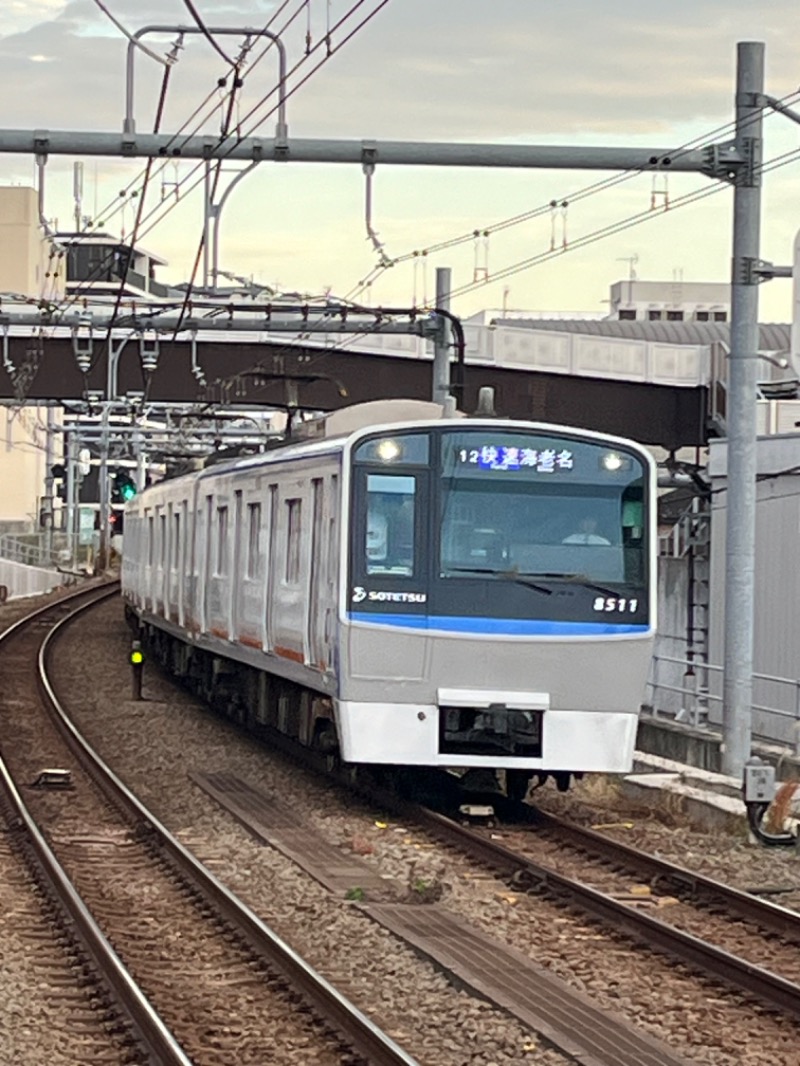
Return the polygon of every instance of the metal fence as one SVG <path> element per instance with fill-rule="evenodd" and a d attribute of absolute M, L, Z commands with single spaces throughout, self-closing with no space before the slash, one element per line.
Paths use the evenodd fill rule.
<path fill-rule="evenodd" d="M 0 538 L 0 558 L 8 561 L 30 566 L 47 569 L 56 567 L 59 562 L 63 562 L 63 547 L 48 546 L 45 541 L 44 534 L 2 534 Z"/>
<path fill-rule="evenodd" d="M 684 721 L 701 728 L 709 724 L 722 722 L 722 689 L 723 667 L 712 664 L 703 664 L 703 669 L 710 678 L 709 690 L 699 689 L 698 680 L 702 675 L 698 669 L 699 665 L 688 658 L 657 653 L 653 656 L 648 684 L 647 705 L 655 717 L 662 715 L 676 721 Z M 753 673 L 754 697 L 752 705 L 754 734 L 763 739 L 791 747 L 800 756 L 800 679 L 757 673 Z"/>

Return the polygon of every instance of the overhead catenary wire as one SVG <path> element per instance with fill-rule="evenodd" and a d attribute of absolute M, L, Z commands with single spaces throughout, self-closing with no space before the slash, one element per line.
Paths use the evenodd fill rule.
<path fill-rule="evenodd" d="M 165 66 L 168 66 L 168 60 L 164 57 L 160 56 L 146 46 L 137 38 L 129 32 L 126 28 L 113 14 L 102 0 L 94 0 L 95 5 L 101 10 L 114 25 L 128 40 L 145 54 L 157 62 Z"/>
<path fill-rule="evenodd" d="M 329 54 L 311 70 L 301 82 L 294 86 L 286 93 L 286 97 L 290 96 L 316 72 L 333 53 L 343 47 L 359 29 L 389 1 L 383 0 L 380 4 L 350 33 L 333 49 L 329 50 Z M 141 222 L 146 223 L 161 211 L 161 212 L 139 236 L 145 236 L 161 223 L 166 216 L 174 209 L 175 203 L 171 202 L 163 211 L 163 205 L 157 205 L 146 215 L 142 216 Z M 337 29 L 345 23 L 350 17 L 367 0 L 358 0 L 339 20 L 332 29 Z M 275 105 L 253 125 L 247 134 L 238 136 L 249 136 L 265 122 L 275 112 L 277 105 Z M 259 101 L 246 115 L 245 119 L 251 117 L 280 87 L 276 86 Z M 194 167 L 177 185 L 176 192 L 180 189 L 205 165 L 201 163 Z M 279 32 L 283 33 L 303 9 L 302 6 L 290 16 Z M 284 0 L 279 9 L 268 22 L 265 29 L 269 27 L 276 17 L 287 6 L 288 0 Z M 304 63 L 307 56 L 304 56 L 289 72 L 289 77 Z M 204 180 L 202 176 L 185 191 L 192 192 Z M 256 62 L 261 59 L 272 46 L 271 41 L 257 57 Z M 96 268 L 96 277 L 100 274 L 107 264 L 107 260 Z M 322 41 L 313 47 L 310 55 L 326 42 Z M 66 310 L 74 302 L 75 296 L 68 302 Z M 177 141 L 178 137 L 172 137 L 170 143 Z M 227 138 L 223 137 L 220 141 L 221 145 Z M 230 138 L 234 143 L 238 143 L 235 139 Z M 221 156 L 220 162 L 226 158 Z"/>
<path fill-rule="evenodd" d="M 546 251 L 504 268 L 487 281 L 471 282 L 450 291 L 449 298 L 455 299 L 493 283 L 565 255 L 572 251 L 582 248 L 657 217 L 662 217 L 663 212 L 652 212 L 650 208 L 599 228 L 571 242 L 568 246 Z M 715 185 L 696 188 L 672 201 L 670 211 L 721 193 L 730 187 L 721 182 Z M 763 175 L 800 160 L 800 148 L 786 151 L 761 164 L 759 171 Z M 378 329 L 360 333 L 356 336 L 344 338 L 329 346 L 307 364 L 310 368 L 320 359 L 334 351 L 344 350 L 367 332 L 378 332 Z M 365 311 L 370 309 L 361 307 Z"/>
<path fill-rule="evenodd" d="M 122 274 L 111 318 L 106 332 L 105 345 L 106 358 L 110 360 L 112 344 L 112 331 L 118 315 L 131 266 L 133 255 L 138 239 L 138 234 L 150 176 L 152 160 L 148 160 L 141 192 L 137 204 L 137 210 L 131 238 L 131 254 L 126 257 Z M 171 70 L 171 66 L 167 65 L 163 74 L 158 103 L 154 120 L 154 133 L 159 131 L 164 112 Z M 99 351 L 91 365 L 92 369 L 96 365 L 100 355 Z M 88 392 L 88 371 L 84 376 L 85 386 Z M 111 400 L 110 396 L 106 398 Z"/>
<path fill-rule="evenodd" d="M 556 258 L 654 218 L 662 217 L 665 212 L 654 212 L 648 207 L 647 209 L 602 227 L 574 240 L 565 248 L 561 247 L 541 253 L 497 271 L 488 281 L 467 283 L 458 288 L 451 290 L 450 297 L 455 298 L 497 281 L 501 280 L 546 261 Z M 728 188 L 728 184 L 720 183 L 713 186 L 703 186 L 678 197 L 671 202 L 670 211 L 720 193 Z M 800 158 L 800 149 L 793 149 L 769 160 L 759 168 L 762 174 L 778 169 Z"/>
<path fill-rule="evenodd" d="M 576 191 L 556 197 L 536 207 L 491 224 L 473 228 L 461 234 L 394 257 L 385 256 L 358 282 L 347 292 L 345 298 L 354 300 L 371 286 L 387 269 L 422 256 L 427 256 L 465 244 L 474 239 L 476 230 L 488 236 L 537 218 L 550 212 L 555 204 L 572 204 L 598 194 L 648 172 L 658 172 L 664 158 L 675 160 L 698 146 L 712 147 L 710 138 L 722 136 L 735 130 L 737 124 L 732 120 L 696 136 L 678 147 L 667 152 L 654 163 L 637 169 L 629 169 L 583 186 Z M 795 90 L 781 98 L 780 103 L 792 102 L 800 97 L 800 90 Z M 754 118 L 742 124 L 742 129 L 755 122 Z"/>
<path fill-rule="evenodd" d="M 299 89 L 375 15 L 389 0 L 382 1 L 353 29 L 339 42 L 296 84 L 285 92 L 286 100 Z M 142 218 L 142 223 L 150 223 L 139 235 L 141 240 L 160 224 L 174 208 L 174 201 L 165 207 L 158 205 Z M 220 138 L 219 144 L 223 145 L 227 140 L 235 144 L 240 140 L 251 135 L 278 110 L 276 103 L 266 114 L 260 117 L 246 133 Z M 188 189 L 182 188 L 205 166 L 204 162 L 200 162 L 180 181 L 179 186 L 185 193 L 194 191 L 204 180 L 204 175 L 200 175 Z M 278 90 L 276 86 L 268 93 L 244 116 L 245 120 L 250 117 Z M 350 9 L 334 26 L 333 30 L 339 28 L 348 17 L 367 1 L 358 0 Z M 309 57 L 303 56 L 288 73 L 287 77 L 295 73 Z M 326 44 L 323 39 L 312 47 L 311 55 Z M 217 157 L 217 162 L 221 164 L 227 156 Z M 160 216 L 153 218 L 160 211 Z"/>
<path fill-rule="evenodd" d="M 150 177 L 156 177 L 173 162 L 171 149 L 180 147 L 190 138 L 200 131 L 203 125 L 211 119 L 215 113 L 223 108 L 227 99 L 227 94 L 216 101 L 207 113 L 200 115 L 204 108 L 212 101 L 220 86 L 219 80 L 165 144 L 165 151 L 170 152 L 170 157 L 158 161 L 158 168 Z M 125 200 L 141 181 L 144 169 L 130 180 L 124 189 L 99 212 L 95 212 L 95 220 L 101 220 L 105 224 L 124 207 Z M 284 0 L 259 33 L 265 33 L 292 0 Z M 250 64 L 250 74 L 274 45 L 274 41 L 270 40 Z M 300 13 L 302 7 L 290 16 L 278 32 L 278 36 L 285 32 Z M 246 51 L 250 50 L 250 45 L 242 47 L 239 59 L 240 69 L 244 64 Z M 185 132 L 185 137 L 181 142 L 181 137 Z"/>
<path fill-rule="evenodd" d="M 510 267 L 506 268 L 504 272 L 498 275 L 493 276 L 490 281 L 498 280 L 503 277 L 509 276 L 509 273 L 514 273 L 523 269 L 527 269 L 527 264 L 532 262 L 527 260 L 521 264 L 511 265 Z M 638 170 L 632 173 L 622 176 L 618 175 L 613 179 L 607 179 L 605 184 L 614 183 L 642 172 Z M 636 220 L 639 216 L 634 216 L 634 221 L 626 220 L 622 220 L 616 225 L 623 229 L 630 225 L 639 224 Z M 475 284 L 463 287 L 462 290 L 454 290 L 455 294 L 458 294 L 463 291 L 467 291 L 485 284 L 486 282 L 481 281 L 478 286 Z M 582 247 L 586 242 L 587 244 L 592 236 L 591 234 L 580 239 L 580 241 L 573 244 L 573 247 Z M 716 191 L 720 191 L 727 186 L 721 185 L 719 187 L 715 187 L 711 190 L 705 189 L 702 191 L 705 193 L 710 194 Z M 601 239 L 602 236 L 607 235 L 605 229 L 597 232 L 599 233 L 592 238 L 594 239 Z M 649 213 L 644 213 L 640 220 L 643 221 L 648 217 L 652 217 L 653 216 Z M 534 257 L 533 265 L 535 265 L 535 261 L 538 261 L 540 257 Z M 259 121 L 261 122 L 266 121 L 267 115 Z M 556 254 L 564 254 L 564 250 L 562 249 Z M 574 194 L 572 199 L 576 199 L 578 194 Z M 489 227 L 490 231 L 499 227 Z M 595 185 L 599 186 L 604 183 L 595 183 Z M 160 219 L 153 225 L 160 223 L 161 219 Z M 610 232 L 614 231 L 613 227 Z M 697 196 L 698 199 L 702 197 Z"/>
<path fill-rule="evenodd" d="M 197 27 L 211 45 L 224 61 L 230 65 L 238 75 L 238 67 L 234 60 L 229 57 L 212 34 L 211 34 L 192 0 L 183 0 L 184 5 L 189 12 Z"/>
<path fill-rule="evenodd" d="M 329 39 L 326 39 L 326 54 L 320 62 L 285 94 L 288 96 L 298 90 L 331 56 L 348 42 L 389 0 L 381 0 L 377 7 L 334 48 L 331 48 Z M 204 244 L 205 234 L 201 234 L 191 274 L 179 315 L 179 319 L 173 334 L 173 341 L 177 336 L 189 307 Z M 338 28 L 352 13 L 362 6 L 365 0 L 358 0 L 336 25 L 334 29 Z M 223 156 L 217 163 L 211 193 L 212 199 L 214 194 L 224 160 Z M 274 94 L 275 88 L 245 115 L 245 120 L 255 114 L 262 104 Z M 253 128 L 244 136 L 248 136 L 274 113 L 274 106 L 268 114 L 262 117 Z M 314 46 L 295 66 L 290 74 L 294 72 L 318 46 Z M 223 129 L 223 144 L 227 134 L 227 122 Z M 145 395 L 146 401 L 151 377 L 148 377 Z M 232 113 L 229 108 L 228 123 Z M 230 97 L 232 107 L 234 97 Z M 199 168 L 195 167 L 193 173 Z M 240 132 L 239 139 L 243 136 Z"/>

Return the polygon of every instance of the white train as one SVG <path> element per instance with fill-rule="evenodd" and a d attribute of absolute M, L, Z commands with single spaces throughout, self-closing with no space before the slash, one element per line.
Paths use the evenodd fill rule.
<path fill-rule="evenodd" d="M 629 771 L 656 623 L 655 469 L 648 451 L 629 441 L 557 425 L 445 416 L 438 405 L 413 401 L 380 401 L 351 407 L 305 425 L 305 436 L 273 449 L 154 485 L 137 496 L 126 509 L 122 585 L 128 612 L 155 653 L 199 693 L 250 726 L 268 725 L 352 763 L 504 769 L 510 793 L 522 794 L 532 776 L 552 774 L 563 789 L 573 773 Z"/>

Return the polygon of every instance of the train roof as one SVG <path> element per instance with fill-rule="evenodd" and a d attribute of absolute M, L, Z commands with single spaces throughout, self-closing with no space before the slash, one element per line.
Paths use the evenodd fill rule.
<path fill-rule="evenodd" d="M 175 484 L 184 478 L 203 479 L 221 474 L 270 465 L 288 458 L 321 456 L 343 450 L 350 437 L 362 430 L 379 429 L 399 424 L 409 426 L 434 424 L 438 421 L 450 422 L 463 419 L 483 425 L 499 421 L 551 429 L 560 429 L 583 436 L 606 440 L 610 443 L 636 444 L 618 437 L 585 429 L 519 419 L 509 420 L 495 417 L 469 417 L 463 412 L 445 408 L 435 402 L 404 399 L 390 399 L 365 402 L 320 415 L 296 426 L 292 437 L 274 445 L 263 452 L 212 463 L 197 471 L 190 472 L 156 483 L 155 488 L 166 483 Z M 638 449 L 649 458 L 649 453 L 639 444 Z"/>

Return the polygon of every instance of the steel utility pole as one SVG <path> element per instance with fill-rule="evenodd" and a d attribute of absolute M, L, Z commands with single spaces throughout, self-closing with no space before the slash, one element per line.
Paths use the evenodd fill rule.
<path fill-rule="evenodd" d="M 434 340 L 434 355 L 432 373 L 432 401 L 444 405 L 450 393 L 450 341 L 451 337 L 450 324 L 446 318 L 442 318 L 441 329 Z M 451 272 L 450 268 L 436 268 L 436 290 L 435 307 L 441 310 L 450 311 Z"/>
<path fill-rule="evenodd" d="M 735 146 L 745 163 L 737 169 L 734 182 L 731 334 L 727 423 L 727 479 L 722 772 L 740 778 L 751 749 L 752 689 L 754 624 L 756 477 L 756 418 L 758 330 L 758 303 L 761 190 L 762 128 L 762 100 L 764 76 L 764 44 L 757 42 L 740 42 L 737 46 L 736 121 Z"/>

